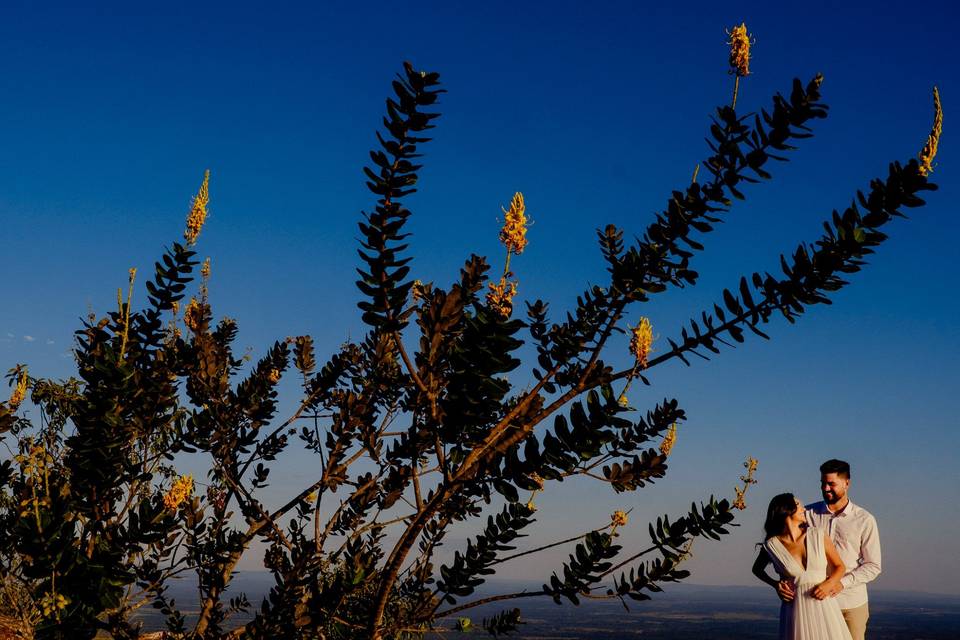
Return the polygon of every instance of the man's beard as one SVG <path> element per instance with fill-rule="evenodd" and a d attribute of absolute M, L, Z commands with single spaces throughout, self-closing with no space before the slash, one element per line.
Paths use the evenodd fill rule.
<path fill-rule="evenodd" d="M 827 494 L 827 493 L 822 494 L 824 499 L 827 504 L 834 504 L 840 501 L 843 496 L 835 493 Z"/>

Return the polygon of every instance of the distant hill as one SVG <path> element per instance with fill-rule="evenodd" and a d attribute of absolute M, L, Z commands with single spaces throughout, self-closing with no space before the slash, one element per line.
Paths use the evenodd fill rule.
<path fill-rule="evenodd" d="M 515 606 L 522 610 L 525 623 L 520 633 L 511 637 L 541 640 L 611 640 L 623 638 L 686 640 L 754 640 L 776 639 L 779 603 L 771 589 L 761 586 L 713 586 L 680 584 L 646 602 L 625 601 L 629 611 L 617 600 L 586 600 L 579 608 L 568 603 L 558 606 L 548 598 L 534 598 L 482 606 L 467 612 L 476 627 L 484 617 Z M 871 590 L 870 640 L 957 640 L 960 636 L 960 596 L 883 590 Z M 244 572 L 236 575 L 231 592 L 243 591 L 254 605 L 258 605 L 273 583 L 268 573 Z M 180 581 L 172 585 L 169 593 L 185 613 L 196 613 L 196 592 L 192 582 Z M 539 589 L 539 585 L 495 582 L 479 591 L 477 597 L 500 593 Z M 163 629 L 163 621 L 157 612 L 145 607 L 141 611 L 146 630 Z M 461 637 L 484 637 L 479 630 Z M 441 626 L 450 628 L 455 620 L 441 621 Z M 444 634 L 444 638 L 455 638 L 459 635 Z"/>

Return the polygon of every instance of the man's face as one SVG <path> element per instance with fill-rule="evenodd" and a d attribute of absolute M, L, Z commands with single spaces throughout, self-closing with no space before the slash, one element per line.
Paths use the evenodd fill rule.
<path fill-rule="evenodd" d="M 849 479 L 835 473 L 821 474 L 821 490 L 824 501 L 828 504 L 835 504 L 840 501 L 846 496 L 850 481 Z"/>

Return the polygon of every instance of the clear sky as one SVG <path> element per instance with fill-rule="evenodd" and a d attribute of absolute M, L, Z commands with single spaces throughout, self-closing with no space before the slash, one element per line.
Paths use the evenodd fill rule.
<path fill-rule="evenodd" d="M 755 38 L 753 74 L 741 84 L 739 109 L 766 107 L 773 93 L 822 71 L 830 116 L 786 163 L 773 166 L 774 181 L 751 187 L 693 264 L 703 276 L 697 288 L 660 295 L 628 320 L 649 315 L 660 338 L 678 335 L 680 323 L 713 302 L 745 272 L 777 269 L 779 254 L 819 235 L 822 221 L 895 160 L 906 161 L 922 147 L 932 119 L 931 85 L 939 84 L 947 120 L 929 205 L 890 225 L 891 239 L 829 307 L 814 308 L 794 326 L 775 318 L 769 343 L 758 338 L 691 368 L 675 363 L 653 370 L 653 387 L 631 392 L 633 405 L 647 409 L 664 397 L 677 397 L 687 412 L 666 478 L 647 490 L 616 496 L 600 483 L 563 483 L 540 497 L 536 535 L 547 541 L 603 524 L 614 507 L 635 509 L 622 538 L 627 546 L 644 544 L 647 518 L 684 512 L 690 502 L 714 493 L 729 496 L 747 454 L 760 458 L 759 480 L 736 534 L 719 543 L 697 542 L 692 583 L 746 583 L 766 503 L 773 494 L 790 489 L 809 502 L 818 499 L 817 466 L 828 457 L 847 458 L 854 468 L 853 499 L 877 515 L 883 544 L 885 570 L 876 587 L 958 593 L 957 490 L 958 291 L 955 283 L 958 180 L 953 164 L 952 122 L 957 86 L 956 10 L 948 3 L 553 3 L 406 3 L 161 3 L 146 11 L 139 4 L 5 2 L 0 10 L 0 188 L 5 299 L 0 309 L 0 369 L 28 362 L 34 375 L 69 376 L 72 333 L 88 309 L 109 310 L 132 265 L 147 273 L 165 245 L 180 237 L 185 214 L 205 168 L 211 168 L 211 215 L 197 248 L 213 262 L 211 298 L 216 313 L 238 319 L 241 343 L 256 357 L 277 337 L 313 334 L 321 356 L 362 331 L 354 287 L 358 214 L 373 203 L 360 171 L 373 144 L 390 81 L 404 59 L 440 74 L 447 90 L 417 194 L 410 198 L 414 278 L 449 283 L 470 251 L 502 260 L 497 238 L 499 207 L 522 189 L 533 221 L 527 251 L 513 262 L 522 298 L 549 300 L 556 318 L 588 283 L 605 281 L 593 230 L 610 222 L 638 234 L 708 152 L 704 141 L 712 108 L 730 99 L 724 29 L 745 20 Z M 304 485 L 314 472 L 308 457 L 294 452 L 271 488 L 275 496 Z M 507 570 L 506 577 L 545 579 L 564 557 L 561 553 Z M 613 343 L 610 360 L 626 363 L 626 344 Z M 529 365 L 514 375 L 523 384 Z"/>

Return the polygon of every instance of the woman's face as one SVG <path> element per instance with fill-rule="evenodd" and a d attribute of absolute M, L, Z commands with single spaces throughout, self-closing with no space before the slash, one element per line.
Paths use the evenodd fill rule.
<path fill-rule="evenodd" d="M 796 507 L 795 511 L 789 516 L 788 520 L 798 524 L 805 522 L 805 508 L 803 504 L 797 499 L 795 501 Z"/>

